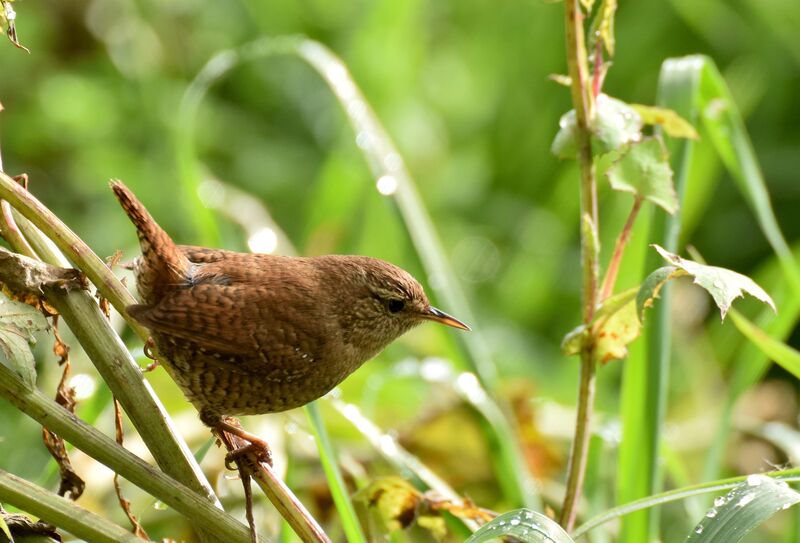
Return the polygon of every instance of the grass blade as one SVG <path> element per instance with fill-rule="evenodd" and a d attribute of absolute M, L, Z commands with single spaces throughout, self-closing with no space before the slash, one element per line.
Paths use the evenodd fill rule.
<path fill-rule="evenodd" d="M 740 332 L 745 336 L 756 346 L 770 359 L 774 361 L 797 378 L 800 379 L 800 353 L 788 345 L 771 337 L 763 330 L 750 321 L 736 310 L 731 310 L 730 315 L 731 319 Z"/>
<path fill-rule="evenodd" d="M 525 543 L 573 543 L 573 539 L 553 520 L 539 513 L 525 509 L 520 509 L 500 515 L 477 530 L 465 543 L 483 543 L 511 537 L 515 540 Z"/>
<path fill-rule="evenodd" d="M 723 498 L 715 499 L 715 506 L 707 512 L 705 516 L 686 539 L 686 543 L 734 543 L 740 540 L 747 534 L 776 513 L 800 502 L 800 494 L 789 487 L 786 482 L 776 480 L 760 475 L 749 475 L 745 481 L 734 488 Z"/>
<path fill-rule="evenodd" d="M 367 543 L 339 468 L 336 457 L 319 410 L 318 402 L 312 402 L 305 407 L 320 455 L 320 459 L 327 478 L 329 482 L 331 492 L 336 508 L 339 513 L 339 519 L 348 542 L 355 543 Z"/>
<path fill-rule="evenodd" d="M 575 540 L 585 536 L 588 532 L 609 521 L 634 514 L 638 512 L 666 504 L 697 496 L 726 491 L 734 488 L 747 480 L 747 476 L 741 476 L 713 481 L 676 489 L 653 495 L 618 506 L 593 517 L 575 529 L 572 535 Z M 795 469 L 771 472 L 762 475 L 775 478 L 786 483 L 793 483 L 800 482 L 800 469 Z"/>

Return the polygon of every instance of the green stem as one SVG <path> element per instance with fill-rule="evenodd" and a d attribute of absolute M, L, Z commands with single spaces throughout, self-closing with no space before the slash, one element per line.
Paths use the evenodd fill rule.
<path fill-rule="evenodd" d="M 589 122 L 592 116 L 593 102 L 588 76 L 587 59 L 584 38 L 583 17 L 578 0 L 565 0 L 566 47 L 573 105 L 576 113 L 576 124 L 577 156 L 580 172 L 581 232 L 581 255 L 583 275 L 583 320 L 585 324 L 591 323 L 597 302 L 598 270 L 597 239 L 598 213 L 596 184 L 593 163 Z M 571 449 L 567 478 L 567 489 L 559 521 L 568 532 L 573 525 L 577 514 L 577 506 L 580 500 L 587 461 L 590 433 L 590 423 L 594 397 L 595 366 L 590 338 L 581 353 L 580 382 L 575 436 Z"/>
<path fill-rule="evenodd" d="M 219 502 L 193 456 L 175 428 L 164 407 L 142 374 L 138 366 L 89 293 L 84 291 L 67 292 L 61 289 L 47 288 L 45 294 L 75 335 L 105 382 L 119 401 L 156 461 L 164 472 L 188 485 L 200 494 L 219 506 Z M 63 256 L 40 231 L 24 218 L 16 216 L 16 222 L 36 251 L 49 264 L 63 266 L 67 264 Z"/>
<path fill-rule="evenodd" d="M 46 237 L 50 238 L 74 265 L 82 271 L 97 288 L 101 295 L 108 300 L 127 321 L 130 327 L 145 341 L 149 335 L 146 330 L 127 315 L 125 308 L 129 305 L 135 304 L 136 300 L 99 257 L 68 227 L 56 216 L 30 193 L 4 173 L 0 171 L 0 199 L 6 200 L 27 219 L 43 232 Z M 63 265 L 63 263 L 52 263 L 56 265 Z"/>
<path fill-rule="evenodd" d="M 84 540 L 100 543 L 141 543 L 145 540 L 136 537 L 124 528 L 82 507 L 67 499 L 5 471 L 0 468 L 0 502 L 8 503 L 66 531 Z"/>
<path fill-rule="evenodd" d="M 59 435 L 90 456 L 185 516 L 199 533 L 208 533 L 222 541 L 237 543 L 250 543 L 250 533 L 247 527 L 219 509 L 188 487 L 151 466 L 72 414 L 39 391 L 28 387 L 12 370 L 0 363 L 0 395 L 25 414 Z"/>

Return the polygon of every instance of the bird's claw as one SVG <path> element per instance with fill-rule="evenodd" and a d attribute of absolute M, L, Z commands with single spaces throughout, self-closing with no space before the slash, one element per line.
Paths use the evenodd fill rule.
<path fill-rule="evenodd" d="M 272 459 L 272 453 L 269 447 L 264 443 L 250 443 L 245 446 L 229 452 L 225 455 L 225 465 L 228 470 L 235 470 L 239 469 L 233 463 L 239 464 L 239 459 L 246 456 L 251 456 L 258 463 L 266 463 L 271 467 L 273 466 Z"/>

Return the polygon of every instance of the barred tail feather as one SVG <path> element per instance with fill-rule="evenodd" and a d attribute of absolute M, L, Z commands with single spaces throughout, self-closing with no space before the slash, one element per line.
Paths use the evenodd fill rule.
<path fill-rule="evenodd" d="M 110 185 L 117 199 L 137 230 L 142 254 L 136 265 L 136 273 L 139 292 L 145 302 L 149 304 L 155 303 L 160 297 L 158 290 L 159 284 L 167 287 L 183 283 L 187 280 L 189 269 L 189 262 L 166 232 L 157 224 L 144 206 L 132 192 L 122 182 L 114 180 Z"/>

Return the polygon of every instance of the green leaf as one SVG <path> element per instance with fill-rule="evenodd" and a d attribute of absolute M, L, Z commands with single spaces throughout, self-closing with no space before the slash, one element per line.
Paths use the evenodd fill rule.
<path fill-rule="evenodd" d="M 599 36 L 609 56 L 613 57 L 615 48 L 614 27 L 614 18 L 617 7 L 617 0 L 603 0 L 598 12 L 593 21 L 590 33 L 591 36 Z"/>
<path fill-rule="evenodd" d="M 745 482 L 737 486 L 725 496 L 716 499 L 713 508 L 708 511 L 703 519 L 692 531 L 686 539 L 686 543 L 734 543 L 740 540 L 748 533 L 778 512 L 787 509 L 800 501 L 800 494 L 789 487 L 786 483 L 761 475 L 750 475 Z"/>
<path fill-rule="evenodd" d="M 705 265 L 683 258 L 671 253 L 658 245 L 652 245 L 664 259 L 694 277 L 694 282 L 709 292 L 720 310 L 722 319 L 724 319 L 734 299 L 740 297 L 747 293 L 765 303 L 775 311 L 775 306 L 770 296 L 758 285 L 748 277 L 724 268 Z"/>
<path fill-rule="evenodd" d="M 661 140 L 657 138 L 647 138 L 640 142 L 631 144 L 627 151 L 613 164 L 607 169 L 606 174 L 614 190 L 630 192 L 637 196 L 642 197 L 661 207 L 670 214 L 674 214 L 678 207 L 677 196 L 672 182 L 673 176 L 668 156 Z"/>
<path fill-rule="evenodd" d="M 641 139 L 642 120 L 637 111 L 624 102 L 601 93 L 596 99 L 594 120 L 590 128 L 593 134 L 593 146 L 598 154 L 618 149 L 630 143 L 636 142 Z M 570 110 L 559 119 L 559 130 L 555 137 L 551 146 L 551 152 L 559 158 L 575 158 L 577 149 L 576 142 L 576 119 L 574 110 Z"/>
<path fill-rule="evenodd" d="M 560 117 L 559 124 L 559 129 L 551 145 L 551 152 L 559 158 L 565 159 L 570 158 L 574 159 L 577 153 L 576 136 L 576 115 L 574 109 L 567 112 Z"/>
<path fill-rule="evenodd" d="M 592 131 L 601 151 L 609 151 L 640 140 L 643 122 L 636 110 L 624 102 L 601 93 L 597 96 L 595 104 L 595 118 L 591 127 Z"/>
<path fill-rule="evenodd" d="M 541 514 L 527 509 L 520 509 L 500 515 L 477 530 L 465 543 L 482 543 L 496 540 L 504 537 L 511 536 L 524 543 L 574 543 L 574 541 L 556 522 Z"/>
<path fill-rule="evenodd" d="M 635 301 L 631 300 L 607 318 L 599 321 L 594 334 L 595 341 L 594 350 L 594 356 L 596 361 L 604 364 L 612 361 L 625 359 L 628 354 L 627 345 L 639 336 L 641 327 L 637 314 Z"/>
<path fill-rule="evenodd" d="M 36 379 L 35 361 L 29 345 L 35 343 L 34 332 L 48 329 L 48 324 L 44 316 L 32 306 L 12 300 L 0 292 L 0 355 L 0 361 L 18 374 L 28 386 L 34 387 Z"/>
<path fill-rule="evenodd" d="M 645 124 L 659 126 L 671 137 L 678 138 L 699 139 L 699 135 L 694 126 L 673 110 L 668 108 L 635 104 L 630 104 L 632 108 L 636 110 Z"/>
<path fill-rule="evenodd" d="M 796 378 L 800 379 L 800 353 L 788 345 L 771 337 L 765 332 L 738 312 L 733 309 L 730 314 L 733 322 L 737 329 L 755 345 L 760 350 L 784 369 L 793 374 Z"/>
<path fill-rule="evenodd" d="M 627 345 L 639 335 L 641 326 L 636 313 L 636 306 L 634 302 L 637 292 L 636 287 L 617 294 L 605 300 L 596 312 L 591 324 L 591 335 L 588 327 L 584 324 L 577 327 L 567 334 L 562 341 L 561 350 L 566 355 L 579 355 L 589 338 L 594 338 L 593 351 L 593 356 L 596 362 L 607 363 L 614 360 L 627 358 Z"/>

